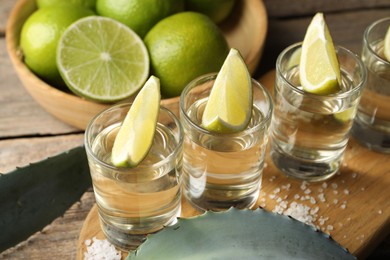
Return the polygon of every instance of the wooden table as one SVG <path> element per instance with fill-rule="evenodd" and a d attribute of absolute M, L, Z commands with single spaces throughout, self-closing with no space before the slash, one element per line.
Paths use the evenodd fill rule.
<path fill-rule="evenodd" d="M 14 0 L 1 0 L 0 7 L 0 150 L 0 173 L 6 173 L 16 168 L 48 157 L 82 144 L 83 132 L 59 121 L 41 108 L 26 92 L 17 77 L 6 52 L 5 35 L 5 27 L 9 13 L 14 4 Z M 314 1 L 310 0 L 264 0 L 266 5 L 269 18 L 268 34 L 263 56 L 254 77 L 259 78 L 266 72 L 274 68 L 276 58 L 282 49 L 295 42 L 302 40 L 309 22 L 313 14 L 318 11 L 325 12 L 328 24 L 335 42 L 348 48 L 356 53 L 360 53 L 362 34 L 367 25 L 380 18 L 390 15 L 390 1 L 386 0 L 369 1 L 339 0 Z M 58 218 L 50 225 L 17 246 L 4 252 L 0 253 L 0 259 L 75 259 L 80 231 L 86 218 L 95 202 L 91 188 L 63 216 Z M 390 238 L 389 236 L 369 254 L 368 259 L 390 258 Z M 389 226 L 383 229 L 383 237 L 387 237 Z M 390 167 L 389 164 L 383 166 L 388 167 L 390 172 Z"/>

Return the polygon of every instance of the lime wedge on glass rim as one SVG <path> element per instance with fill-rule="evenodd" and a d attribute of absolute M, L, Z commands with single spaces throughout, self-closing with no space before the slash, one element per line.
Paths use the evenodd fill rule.
<path fill-rule="evenodd" d="M 302 51 L 300 59 L 300 79 L 303 89 L 307 92 L 322 95 L 334 94 L 340 90 L 341 77 L 340 68 L 333 42 L 333 41 L 322 13 L 317 13 L 313 18 L 306 32 L 304 40 L 302 44 Z"/>
<path fill-rule="evenodd" d="M 390 25 L 385 35 L 384 42 L 384 55 L 388 62 L 389 61 L 390 63 Z"/>
<path fill-rule="evenodd" d="M 251 118 L 253 100 L 252 99 L 252 87 L 251 76 L 245 63 L 245 62 L 237 49 L 232 48 L 224 62 L 217 76 L 211 91 L 202 119 L 202 127 L 210 131 L 220 133 L 232 133 L 244 130 L 247 126 Z"/>
<path fill-rule="evenodd" d="M 75 94 L 91 100 L 102 102 L 113 102 L 125 99 L 133 94 L 140 89 L 145 82 L 149 74 L 149 56 L 146 48 L 141 38 L 129 28 L 122 24 L 110 18 L 94 16 L 80 19 L 68 27 L 64 32 L 60 39 L 57 49 L 57 65 L 61 75 L 67 85 Z"/>
<path fill-rule="evenodd" d="M 158 78 L 154 76 L 151 76 L 137 95 L 128 112 L 119 130 L 114 142 L 111 158 L 113 165 L 120 167 L 135 167 L 145 158 L 153 142 L 160 108 L 160 102 L 161 98 L 160 91 L 160 82 Z"/>

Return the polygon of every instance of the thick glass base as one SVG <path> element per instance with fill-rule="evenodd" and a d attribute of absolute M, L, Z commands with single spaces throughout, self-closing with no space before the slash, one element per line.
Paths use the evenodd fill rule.
<path fill-rule="evenodd" d="M 108 241 L 118 248 L 124 251 L 128 251 L 137 249 L 139 245 L 145 241 L 147 234 L 149 234 L 157 232 L 166 226 L 172 225 L 176 223 L 181 211 L 181 207 L 179 207 L 177 211 L 172 214 L 172 212 L 168 215 L 156 217 L 152 219 L 145 220 L 144 226 L 140 229 L 137 224 L 131 224 L 131 219 L 127 219 L 127 223 L 125 219 L 120 220 L 123 223 L 118 223 L 118 219 L 115 218 L 116 224 L 112 222 L 113 220 L 112 218 L 102 215 L 99 210 L 99 215 L 100 225 L 102 230 Z"/>
<path fill-rule="evenodd" d="M 250 190 L 246 190 L 246 195 L 243 190 L 225 190 L 220 187 L 212 187 L 208 186 L 201 196 L 197 195 L 195 196 L 188 190 L 184 190 L 184 195 L 187 201 L 196 209 L 201 212 L 209 210 L 218 212 L 227 210 L 232 207 L 240 209 L 244 209 L 253 207 L 257 201 L 259 195 L 261 184 L 260 180 L 257 185 Z"/>
<path fill-rule="evenodd" d="M 279 170 L 284 174 L 290 177 L 296 178 L 302 180 L 313 182 L 323 181 L 329 179 L 337 173 L 339 169 L 341 163 L 341 159 L 334 160 L 328 161 L 305 160 L 298 157 L 294 157 L 282 151 L 277 145 L 273 145 L 270 153 L 272 161 Z"/>
<path fill-rule="evenodd" d="M 361 144 L 369 149 L 377 152 L 386 153 L 390 153 L 390 134 L 385 132 L 379 131 L 368 126 L 364 125 L 359 122 L 358 123 L 355 119 L 351 132 L 354 138 Z"/>

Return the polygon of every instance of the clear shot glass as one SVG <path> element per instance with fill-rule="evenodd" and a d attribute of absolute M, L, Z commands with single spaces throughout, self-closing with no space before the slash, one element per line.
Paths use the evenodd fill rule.
<path fill-rule="evenodd" d="M 333 176 L 339 169 L 345 149 L 347 145 L 350 131 L 362 91 L 366 81 L 366 70 L 359 57 L 343 47 L 336 47 L 337 57 L 340 63 L 342 83 L 341 89 L 338 93 L 327 95 L 318 95 L 305 92 L 300 85 L 299 74 L 299 65 L 296 58 L 301 48 L 301 43 L 297 43 L 285 49 L 279 56 L 276 63 L 276 77 L 274 89 L 274 111 L 273 122 L 271 126 L 271 158 L 277 168 L 286 175 L 309 181 L 318 181 L 327 179 Z"/>
<path fill-rule="evenodd" d="M 352 134 L 358 142 L 371 149 L 379 152 L 390 153 L 390 62 L 384 56 L 384 38 L 386 33 L 390 26 L 390 17 L 376 21 L 370 25 L 364 33 L 362 51 L 362 59 L 367 68 L 367 83 L 362 95 L 361 99 L 352 129 Z"/>
<path fill-rule="evenodd" d="M 102 230 L 109 241 L 120 249 L 129 250 L 136 248 L 144 239 L 146 234 L 155 232 L 176 221 L 181 209 L 181 178 L 183 130 L 179 121 L 172 112 L 165 108 L 161 107 L 153 143 L 147 156 L 140 164 L 133 168 L 121 168 L 112 165 L 110 161 L 112 146 L 120 126 L 132 104 L 120 104 L 112 107 L 102 112 L 92 119 L 85 132 L 85 144 L 99 217 Z"/>
<path fill-rule="evenodd" d="M 252 79 L 253 93 L 253 102 L 252 117 L 248 127 L 242 131 L 230 134 L 221 134 L 208 131 L 201 126 L 201 119 L 211 90 L 217 74 L 208 74 L 195 79 L 186 86 L 181 95 L 180 102 L 180 117 L 185 133 L 183 149 L 183 193 L 188 202 L 200 211 L 210 210 L 217 211 L 222 211 L 231 207 L 244 208 L 249 208 L 254 205 L 258 198 L 261 186 L 264 159 L 268 138 L 269 127 L 273 109 L 272 99 L 266 90 L 256 81 Z"/>

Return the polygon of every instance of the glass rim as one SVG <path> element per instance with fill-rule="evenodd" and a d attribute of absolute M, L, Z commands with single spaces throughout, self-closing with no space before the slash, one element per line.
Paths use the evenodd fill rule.
<path fill-rule="evenodd" d="M 388 61 L 377 54 L 377 53 L 371 46 L 369 39 L 369 37 L 372 31 L 377 25 L 387 21 L 389 21 L 389 26 L 390 24 L 390 17 L 386 17 L 375 21 L 369 25 L 366 29 L 364 33 L 363 40 L 364 43 L 363 43 L 370 52 L 371 54 L 375 56 L 375 58 L 385 63 L 390 64 L 390 61 Z M 384 38 L 385 34 L 383 37 Z"/>
<path fill-rule="evenodd" d="M 180 153 L 184 140 L 184 131 L 180 122 L 180 121 L 174 113 L 164 106 L 160 106 L 160 112 L 165 111 L 173 120 L 178 129 L 179 136 L 177 145 L 171 153 L 162 160 L 150 165 L 139 165 L 133 168 L 129 167 L 118 167 L 101 160 L 96 155 L 92 150 L 89 138 L 88 137 L 92 127 L 96 120 L 105 113 L 110 112 L 117 109 L 127 107 L 131 107 L 133 102 L 127 102 L 114 105 L 108 108 L 103 110 L 94 116 L 92 118 L 88 124 L 84 134 L 84 145 L 87 152 L 92 157 L 94 161 L 98 162 L 100 166 L 125 174 L 137 174 L 138 172 L 142 172 L 146 169 L 157 169 L 163 167 L 166 163 L 170 161 Z"/>
<path fill-rule="evenodd" d="M 189 82 L 183 90 L 180 96 L 180 108 L 181 116 L 184 116 L 185 120 L 193 127 L 198 131 L 204 134 L 215 136 L 224 137 L 237 137 L 250 134 L 254 132 L 264 128 L 271 120 L 273 112 L 273 103 L 272 98 L 270 94 L 266 88 L 260 83 L 251 77 L 252 84 L 256 85 L 262 92 L 266 98 L 268 102 L 267 103 L 267 114 L 265 114 L 263 119 L 259 123 L 252 127 L 248 129 L 241 131 L 233 133 L 218 133 L 210 131 L 202 127 L 197 124 L 188 116 L 187 112 L 184 108 L 184 97 L 187 93 L 190 90 L 197 86 L 196 83 L 202 80 L 205 82 L 210 80 L 214 80 L 218 74 L 217 72 L 205 74 L 196 78 Z"/>
<path fill-rule="evenodd" d="M 302 46 L 302 42 L 298 42 L 291 45 L 284 49 L 279 55 L 276 61 L 276 77 L 280 75 L 284 82 L 295 92 L 301 95 L 305 95 L 307 97 L 312 99 L 323 100 L 331 99 L 338 98 L 336 99 L 343 98 L 347 98 L 353 94 L 361 90 L 364 86 L 366 81 L 367 75 L 367 71 L 365 66 L 359 56 L 351 51 L 344 47 L 339 45 L 335 45 L 336 52 L 340 51 L 340 50 L 346 53 L 355 60 L 358 66 L 362 72 L 362 76 L 360 81 L 355 87 L 344 92 L 339 92 L 331 94 L 325 95 L 320 95 L 312 93 L 307 92 L 303 90 L 299 89 L 289 82 L 284 76 L 280 67 L 281 61 L 285 54 L 295 48 Z"/>

